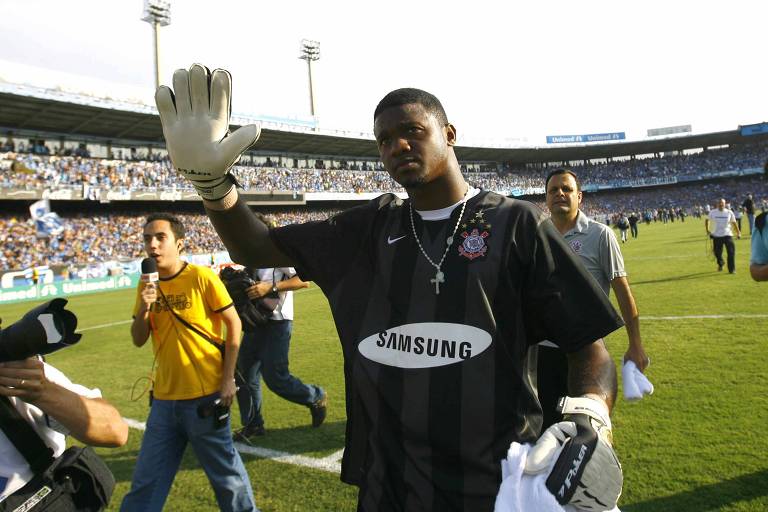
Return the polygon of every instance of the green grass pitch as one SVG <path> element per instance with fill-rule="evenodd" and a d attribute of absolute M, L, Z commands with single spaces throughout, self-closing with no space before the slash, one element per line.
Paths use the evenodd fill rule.
<path fill-rule="evenodd" d="M 706 250 L 703 221 L 689 218 L 685 223 L 640 225 L 640 237 L 622 245 L 630 282 L 640 310 L 643 339 L 652 362 L 647 373 L 657 389 L 654 395 L 635 404 L 619 399 L 613 413 L 615 445 L 626 475 L 620 507 L 623 511 L 647 512 L 700 511 L 768 511 L 768 311 L 765 306 L 768 284 L 753 283 L 748 274 L 749 239 L 736 241 L 737 274 L 720 273 Z M 325 458 L 343 449 L 345 417 L 341 351 L 324 296 L 315 286 L 296 294 L 296 312 L 290 369 L 304 381 L 321 384 L 330 394 L 328 421 L 319 429 L 311 429 L 309 410 L 279 399 L 264 387 L 264 409 L 268 432 L 259 446 L 306 457 Z M 76 381 L 99 389 L 127 418 L 144 421 L 148 413 L 147 397 L 131 400 L 131 387 L 142 388 L 141 378 L 148 374 L 152 361 L 151 348 L 136 349 L 131 344 L 128 323 L 134 296 L 130 291 L 71 297 L 69 308 L 78 314 L 80 327 L 85 329 L 81 344 L 49 356 L 49 360 Z M 264 511 L 354 511 L 357 489 L 341 483 L 334 473 L 245 454 L 244 459 L 255 490 L 258 506 Z M 187 453 L 168 499 L 166 511 L 216 510 L 216 503 L 205 476 L 192 454 Z M 110 510 L 116 510 L 128 489 L 142 433 L 132 428 L 128 444 L 121 449 L 99 449 L 118 479 Z M 626 335 L 622 329 L 605 340 L 618 364 L 627 344 Z M 20 317 L 33 303 L 0 306 L 0 314 L 6 326 Z M 234 426 L 239 427 L 239 414 L 233 410 Z M 717 318 L 694 318 L 716 314 Z"/>

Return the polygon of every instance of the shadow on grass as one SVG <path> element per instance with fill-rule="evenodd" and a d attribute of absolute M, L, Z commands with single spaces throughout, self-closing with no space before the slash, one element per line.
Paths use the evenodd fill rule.
<path fill-rule="evenodd" d="M 733 503 L 741 501 L 746 501 L 768 495 L 768 469 L 766 469 L 713 484 L 707 485 L 667 497 L 653 499 L 637 503 L 620 505 L 623 512 L 688 512 L 694 510 L 698 512 L 714 511 Z"/>
<path fill-rule="evenodd" d="M 650 284 L 666 282 L 670 282 L 686 280 L 690 280 L 704 278 L 709 278 L 714 277 L 721 274 L 715 271 L 710 272 L 701 272 L 657 279 L 641 281 L 633 281 L 631 286 L 636 286 L 646 284 Z"/>
<path fill-rule="evenodd" d="M 138 450 L 130 450 L 119 452 L 100 452 L 98 456 L 106 463 L 113 474 L 116 482 L 130 482 L 132 478 L 133 472 L 138 454 Z"/>
<path fill-rule="evenodd" d="M 688 236 L 683 236 L 676 239 L 672 241 L 664 242 L 671 245 L 676 244 L 684 244 L 701 243 L 705 240 L 709 240 L 705 236 L 697 235 L 692 235 Z"/>
<path fill-rule="evenodd" d="M 260 447 L 286 452 L 298 455 L 310 453 L 338 451 L 344 447 L 346 421 L 338 421 L 334 422 L 326 422 L 318 428 L 313 428 L 308 425 L 280 428 L 271 428 L 267 423 L 265 436 L 256 438 L 254 444 Z"/>

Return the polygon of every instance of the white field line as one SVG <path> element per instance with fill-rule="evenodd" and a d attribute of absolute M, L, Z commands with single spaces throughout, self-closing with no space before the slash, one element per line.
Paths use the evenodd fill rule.
<path fill-rule="evenodd" d="M 132 322 L 132 320 L 124 320 L 122 321 L 115 322 L 104 324 L 96 325 L 78 329 L 76 332 L 81 332 L 109 327 L 127 324 Z"/>
<path fill-rule="evenodd" d="M 292 454 L 266 448 L 254 446 L 250 446 L 237 442 L 233 443 L 239 452 L 257 456 L 258 457 L 284 463 L 316 469 L 337 474 L 340 474 L 341 470 L 340 460 L 343 453 L 343 449 L 323 458 L 316 458 Z M 128 418 L 123 418 L 129 426 L 131 428 L 142 431 L 146 430 L 146 423 Z"/>
<path fill-rule="evenodd" d="M 675 259 L 689 259 L 695 257 L 697 257 L 701 254 L 697 252 L 692 254 L 664 255 L 654 256 L 633 256 L 626 261 L 647 260 L 652 260 Z"/>
<path fill-rule="evenodd" d="M 657 316 L 641 315 L 640 320 L 659 321 L 671 321 L 680 320 L 703 319 L 725 319 L 748 318 L 768 318 L 768 314 L 714 314 L 710 315 L 684 315 L 662 316 Z M 77 332 L 81 332 L 120 325 L 127 324 L 133 320 L 125 320 L 123 321 L 115 322 L 87 327 L 78 330 Z"/>
<path fill-rule="evenodd" d="M 693 319 L 717 319 L 715 320 L 724 319 L 749 318 L 768 318 L 768 314 L 723 314 L 719 315 L 716 314 L 712 315 L 690 315 L 668 316 L 649 316 L 641 315 L 640 320 L 663 321 L 686 320 Z"/>
<path fill-rule="evenodd" d="M 82 332 L 86 331 L 93 330 L 121 325 L 132 323 L 132 319 L 125 320 L 109 323 L 92 326 L 87 327 L 78 329 L 76 332 Z M 319 290 L 319 287 L 315 286 L 308 288 L 298 290 L 293 293 L 298 293 L 307 292 L 315 290 Z"/>

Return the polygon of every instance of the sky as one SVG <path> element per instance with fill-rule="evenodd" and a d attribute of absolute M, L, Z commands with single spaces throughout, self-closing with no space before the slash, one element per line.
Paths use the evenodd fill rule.
<path fill-rule="evenodd" d="M 320 41 L 321 58 L 313 67 L 318 118 L 321 128 L 371 132 L 374 106 L 387 92 L 400 87 L 421 87 L 440 98 L 462 144 L 501 146 L 546 146 L 546 135 L 625 132 L 628 139 L 644 138 L 647 129 L 691 124 L 695 133 L 737 129 L 737 125 L 768 121 L 768 3 L 764 0 L 697 1 L 665 0 L 508 1 L 392 0 L 388 2 L 319 0 L 235 1 L 171 0 L 171 25 L 160 29 L 161 83 L 170 84 L 173 71 L 197 62 L 232 72 L 234 113 L 283 117 L 309 117 L 307 62 L 298 59 L 301 38 Z M 59 86 L 104 97 L 133 98 L 152 105 L 154 88 L 153 29 L 141 19 L 144 0 L 0 0 L 0 80 L 46 87 Z"/>

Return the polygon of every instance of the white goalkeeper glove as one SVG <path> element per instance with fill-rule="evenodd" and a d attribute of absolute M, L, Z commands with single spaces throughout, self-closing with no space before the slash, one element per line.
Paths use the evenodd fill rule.
<path fill-rule="evenodd" d="M 156 90 L 155 98 L 166 141 L 166 147 L 173 165 L 180 173 L 190 180 L 201 197 L 213 201 L 223 198 L 238 184 L 228 170 L 238 161 L 242 153 L 256 142 L 260 134 L 260 128 L 257 124 L 244 126 L 229 134 L 229 125 L 231 110 L 231 75 L 226 70 L 216 69 L 212 73 L 204 66 L 194 63 L 188 71 L 183 69 L 176 70 L 173 76 L 173 90 L 163 85 Z"/>
<path fill-rule="evenodd" d="M 528 454 L 524 472 L 530 474 L 538 474 L 552 468 L 546 482 L 547 487 L 561 505 L 569 504 L 581 510 L 604 511 L 614 509 L 621 494 L 623 482 L 622 468 L 612 448 L 611 424 L 607 408 L 601 401 L 586 397 L 564 397 L 559 400 L 558 409 L 564 416 L 564 420 L 548 428 Z"/>

